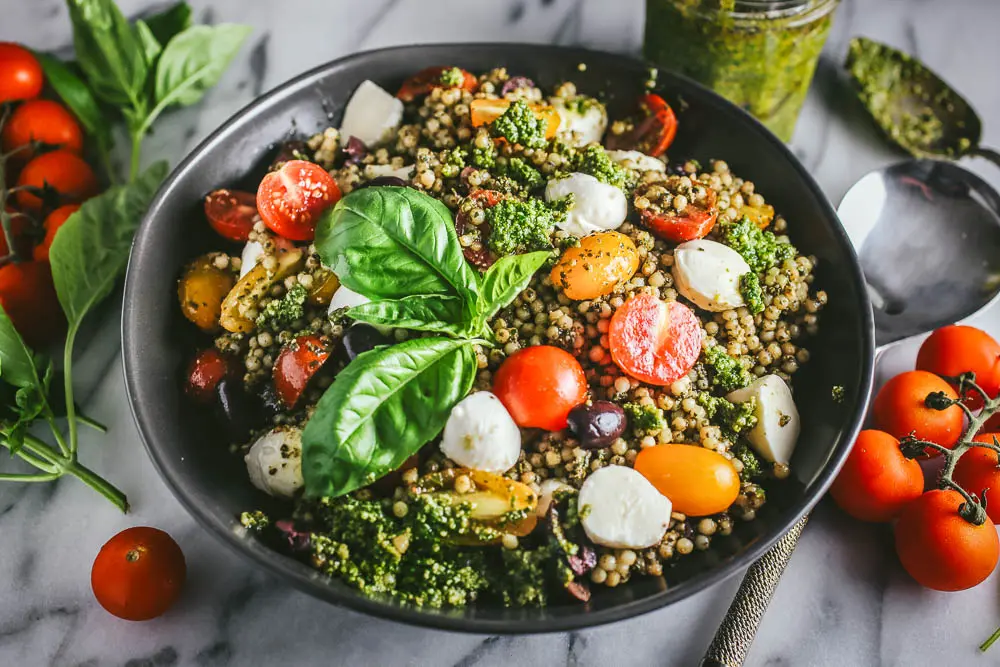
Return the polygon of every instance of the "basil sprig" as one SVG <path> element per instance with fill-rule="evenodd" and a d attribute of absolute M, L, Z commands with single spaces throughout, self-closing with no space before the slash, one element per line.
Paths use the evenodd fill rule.
<path fill-rule="evenodd" d="M 523 291 L 551 254 L 547 251 L 504 257 L 481 276 L 464 258 L 450 212 L 441 202 L 416 190 L 403 187 L 371 187 L 351 192 L 321 218 L 314 242 L 321 257 L 347 287 L 373 300 L 349 310 L 347 316 L 358 321 L 442 334 L 410 340 L 362 354 L 338 374 L 317 405 L 303 432 L 303 473 L 307 495 L 335 497 L 363 487 L 395 469 L 441 431 L 453 406 L 470 392 L 478 369 L 473 344 L 489 346 L 493 337 L 488 320 Z"/>

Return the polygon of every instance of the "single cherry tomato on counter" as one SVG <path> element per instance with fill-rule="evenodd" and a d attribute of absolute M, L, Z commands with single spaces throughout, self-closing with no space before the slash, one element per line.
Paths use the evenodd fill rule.
<path fill-rule="evenodd" d="M 282 349 L 274 365 L 273 376 L 276 392 L 287 408 L 294 407 L 300 398 L 310 380 L 326 361 L 330 355 L 330 351 L 317 335 L 299 336 L 290 344 Z"/>
<path fill-rule="evenodd" d="M 943 392 L 948 398 L 957 399 L 957 393 L 941 378 L 925 371 L 916 370 L 902 373 L 889 380 L 878 392 L 873 405 L 875 423 L 878 428 L 899 439 L 912 433 L 917 439 L 926 440 L 950 448 L 956 443 L 961 434 L 964 418 L 960 407 L 955 405 L 943 410 L 936 410 L 924 404 L 928 395 L 934 392 Z M 939 453 L 928 448 L 927 456 L 935 456 Z"/>
<path fill-rule="evenodd" d="M 609 333 L 610 350 L 612 358 L 622 371 L 635 378 L 653 385 L 662 386 L 668 385 L 686 375 L 696 363 L 701 351 L 702 331 L 699 319 L 690 308 L 677 301 L 664 302 L 649 294 L 643 293 L 629 298 L 612 316 Z"/>
<path fill-rule="evenodd" d="M 915 368 L 942 376 L 955 377 L 965 372 L 975 372 L 976 383 L 991 397 L 995 397 L 1000 391 L 1000 343 L 987 333 L 974 327 L 962 325 L 949 325 L 935 331 L 920 345 Z M 971 390 L 966 394 L 966 404 L 973 409 L 978 409 L 984 404 L 979 393 Z M 951 385 L 957 389 L 957 385 Z"/>
<path fill-rule="evenodd" d="M 33 249 L 33 256 L 36 261 L 47 261 L 49 258 L 49 252 L 57 232 L 70 216 L 80 208 L 80 204 L 68 204 L 60 207 L 51 212 L 45 219 L 43 224 L 45 231 L 44 239 Z"/>
<path fill-rule="evenodd" d="M 27 100 L 37 97 L 41 92 L 44 81 L 43 71 L 36 57 L 27 49 L 17 44 L 6 42 L 0 42 L 0 104 L 12 101 Z"/>
<path fill-rule="evenodd" d="M 8 263 L 0 268 L 0 303 L 17 330 L 31 348 L 43 348 L 56 339 L 65 329 L 65 319 L 57 297 L 49 264 L 45 262 L 26 261 Z"/>
<path fill-rule="evenodd" d="M 38 99 L 25 102 L 16 108 L 3 129 L 2 138 L 3 151 L 8 152 L 29 144 L 34 141 L 80 154 L 83 148 L 83 133 L 76 119 L 63 105 L 51 100 Z M 33 152 L 24 148 L 16 154 L 18 160 L 27 160 Z"/>
<path fill-rule="evenodd" d="M 468 71 L 459 68 L 439 66 L 424 69 L 407 79 L 396 94 L 397 98 L 405 102 L 409 102 L 419 97 L 427 94 L 436 88 L 460 88 L 472 92 L 477 88 L 478 84 L 476 77 Z M 461 82 L 451 81 L 450 75 L 454 74 L 453 70 L 457 70 Z M 445 72 L 449 72 L 448 82 L 444 80 L 442 76 Z"/>
<path fill-rule="evenodd" d="M 896 517 L 908 503 L 922 495 L 924 487 L 924 480 L 922 470 L 918 462 L 903 456 L 897 439 L 887 433 L 876 430 L 864 430 L 859 435 L 844 466 L 831 487 L 831 495 L 837 504 L 849 515 L 860 520 L 872 522 L 886 522 Z"/>
<path fill-rule="evenodd" d="M 676 444 L 663 444 L 641 449 L 635 460 L 634 468 L 653 484 L 662 494 L 671 500 L 674 511 L 694 516 L 704 516 L 723 512 L 733 504 L 738 496 L 741 488 L 739 475 L 730 461 L 717 452 L 696 445 Z"/>
<path fill-rule="evenodd" d="M 205 199 L 204 206 L 205 213 L 210 225 L 220 236 L 235 242 L 246 242 L 253 227 L 257 214 L 257 200 L 255 194 L 239 190 L 219 189 L 208 194 Z"/>
<path fill-rule="evenodd" d="M 91 576 L 92 589 L 99 603 L 110 613 L 125 620 L 142 621 L 156 618 L 168 610 L 178 598 L 186 578 L 186 565 L 183 553 L 175 541 L 165 532 L 151 527 L 133 527 L 119 533 L 102 547 L 93 565 Z"/>
<path fill-rule="evenodd" d="M 957 463 L 953 477 L 954 481 L 967 491 L 975 494 L 985 501 L 987 513 L 994 523 L 1000 522 L 1000 465 L 996 451 L 981 447 L 974 447 L 964 453 Z M 994 443 L 994 438 L 1000 441 L 1000 432 L 983 432 L 973 438 L 974 442 Z"/>
<path fill-rule="evenodd" d="M 491 123 L 505 113 L 513 101 L 506 99 L 474 99 L 470 106 L 470 117 L 473 126 L 477 127 Z M 535 104 L 528 104 L 536 118 L 546 121 L 545 138 L 552 138 L 556 133 L 561 122 L 561 118 L 557 110 L 551 106 Z"/>
<path fill-rule="evenodd" d="M 552 431 L 558 431 L 566 427 L 568 414 L 576 406 L 585 401 L 588 388 L 585 375 L 579 362 L 569 353 L 558 347 L 541 345 L 528 347 L 514 353 L 504 361 L 494 375 L 493 392 L 501 401 L 519 426 L 540 428 Z"/>
<path fill-rule="evenodd" d="M 23 168 L 18 180 L 18 187 L 30 186 L 41 189 L 47 186 L 56 191 L 62 199 L 79 202 L 95 194 L 98 190 L 98 181 L 92 169 L 81 157 L 70 151 L 61 149 L 36 156 Z M 42 207 L 43 200 L 30 191 L 20 191 L 16 193 L 18 205 L 25 210 L 35 211 Z"/>
<path fill-rule="evenodd" d="M 188 368 L 185 386 L 185 393 L 195 401 L 205 404 L 211 404 L 216 396 L 216 389 L 222 380 L 235 374 L 236 368 L 232 359 L 224 355 L 214 348 L 208 348 L 198 353 L 192 360 Z"/>
<path fill-rule="evenodd" d="M 704 238 L 713 228 L 718 218 L 718 209 L 716 203 L 716 194 L 712 189 L 706 189 L 707 194 L 703 201 L 693 201 L 688 203 L 683 212 L 654 212 L 647 209 L 641 210 L 641 219 L 643 224 L 659 237 L 672 242 L 679 243 Z"/>
<path fill-rule="evenodd" d="M 637 150 L 656 158 L 665 153 L 675 138 L 678 124 L 675 113 L 666 101 L 657 94 L 649 93 L 639 98 L 639 114 L 632 122 L 634 127 L 621 134 L 608 133 L 606 141 L 608 150 Z"/>
<path fill-rule="evenodd" d="M 968 589 L 982 582 L 993 572 L 1000 555 L 1000 543 L 994 523 L 987 517 L 982 525 L 975 525 L 965 520 L 958 511 L 965 501 L 959 492 L 948 490 L 930 490 L 906 506 L 895 528 L 895 544 L 897 553 L 904 568 L 922 586 L 939 591 L 956 591 Z"/>
<path fill-rule="evenodd" d="M 550 274 L 553 285 L 563 290 L 566 296 L 574 300 L 589 300 L 611 293 L 618 284 L 628 280 L 635 274 L 640 262 L 636 246 L 628 236 L 614 231 L 607 231 L 585 236 L 580 241 L 578 246 L 567 248 L 553 268 Z"/>
<path fill-rule="evenodd" d="M 341 198 L 341 192 L 333 178 L 318 164 L 300 160 L 291 160 L 284 163 L 278 171 L 268 173 L 263 179 L 258 189 L 256 197 L 257 209 L 266 225 L 277 234 L 295 241 L 309 241 L 313 239 L 316 225 L 321 214 Z"/>

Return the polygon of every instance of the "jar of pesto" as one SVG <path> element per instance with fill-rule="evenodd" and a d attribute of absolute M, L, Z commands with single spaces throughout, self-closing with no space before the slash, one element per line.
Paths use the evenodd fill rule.
<path fill-rule="evenodd" d="M 644 54 L 649 61 L 697 80 L 751 113 L 785 142 L 791 139 L 798 114 L 813 76 L 819 56 L 827 37 L 838 0 L 647 0 Z"/>

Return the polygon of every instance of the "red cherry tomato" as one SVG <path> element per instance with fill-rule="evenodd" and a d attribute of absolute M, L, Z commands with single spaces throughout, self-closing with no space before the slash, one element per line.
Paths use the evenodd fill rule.
<path fill-rule="evenodd" d="M 234 374 L 235 368 L 232 360 L 219 352 L 214 348 L 208 348 L 198 353 L 192 360 L 188 368 L 185 393 L 194 400 L 200 403 L 207 404 L 214 402 L 216 389 L 220 381 Z"/>
<path fill-rule="evenodd" d="M 695 364 L 701 352 L 702 330 L 698 318 L 690 308 L 677 301 L 664 302 L 649 294 L 643 293 L 632 297 L 615 311 L 610 324 L 609 337 L 612 358 L 622 371 L 635 378 L 647 383 L 660 386 L 669 385 L 687 374 Z"/>
<path fill-rule="evenodd" d="M 982 525 L 977 526 L 966 521 L 958 512 L 965 499 L 955 490 L 931 490 L 910 503 L 903 511 L 895 528 L 895 544 L 897 553 L 904 568 L 919 583 L 925 587 L 942 591 L 956 591 L 968 589 L 982 582 L 992 573 L 1000 555 L 1000 543 L 994 523 L 988 517 Z"/>
<path fill-rule="evenodd" d="M 424 69 L 407 79 L 396 94 L 397 98 L 405 102 L 409 102 L 428 93 L 435 88 L 453 87 L 442 82 L 441 77 L 442 73 L 453 68 L 439 66 Z M 477 88 L 478 83 L 476 77 L 469 72 L 461 69 L 462 83 L 457 87 L 471 92 Z"/>
<path fill-rule="evenodd" d="M 68 204 L 60 207 L 51 212 L 45 219 L 43 223 L 45 231 L 45 238 L 33 249 L 33 256 L 36 261 L 48 261 L 49 257 L 49 252 L 57 232 L 70 216 L 80 208 L 80 204 Z"/>
<path fill-rule="evenodd" d="M 300 160 L 291 160 L 284 163 L 278 171 L 268 173 L 261 182 L 256 197 L 257 208 L 265 224 L 276 233 L 294 241 L 309 241 L 313 239 L 316 225 L 321 214 L 340 199 L 341 193 L 334 179 L 320 166 L 314 163 Z"/>
<path fill-rule="evenodd" d="M 986 502 L 986 510 L 993 523 L 1000 521 L 1000 466 L 996 452 L 986 448 L 974 447 L 963 454 L 956 465 L 953 480 L 968 492 L 976 494 Z M 973 438 L 974 442 L 994 443 L 994 438 L 1000 440 L 1000 433 L 992 432 L 982 432 Z"/>
<path fill-rule="evenodd" d="M 567 427 L 567 418 L 571 409 L 585 401 L 588 388 L 585 375 L 579 362 L 569 353 L 557 347 L 541 345 L 524 348 L 514 353 L 503 362 L 494 377 L 493 392 L 501 401 L 519 426 L 540 428 L 552 431 L 558 431 Z"/>
<path fill-rule="evenodd" d="M 18 186 L 31 186 L 41 189 L 47 185 L 58 193 L 63 199 L 79 202 L 97 193 L 98 181 L 91 167 L 79 156 L 67 150 L 61 149 L 36 156 L 24 167 L 18 180 Z M 17 202 L 22 209 L 34 211 L 40 209 L 43 202 L 39 197 L 29 191 L 18 191 Z"/>
<path fill-rule="evenodd" d="M 3 129 L 2 138 L 3 151 L 8 152 L 36 141 L 51 146 L 62 148 L 77 154 L 81 154 L 83 147 L 83 133 L 74 116 L 63 106 L 55 101 L 40 99 L 26 101 L 16 108 Z M 30 150 L 21 150 L 16 155 L 19 160 L 27 160 L 32 154 Z"/>
<path fill-rule="evenodd" d="M 27 261 L 7 264 L 0 268 L 0 303 L 17 330 L 30 346 L 37 349 L 43 348 L 57 338 L 64 331 L 65 319 L 57 298 L 50 267 L 47 262 Z"/>
<path fill-rule="evenodd" d="M 678 124 L 674 111 L 661 96 L 651 93 L 643 96 L 639 99 L 639 113 L 637 118 L 633 119 L 633 129 L 620 135 L 609 133 L 607 139 L 608 148 L 615 150 L 637 150 L 656 158 L 665 153 L 675 138 Z"/>
<path fill-rule="evenodd" d="M 476 209 L 487 209 L 496 205 L 504 197 L 500 192 L 489 190 L 474 190 L 464 200 L 455 217 L 456 232 L 460 237 L 467 234 L 474 234 L 474 244 L 467 246 L 463 246 L 463 254 L 469 263 L 481 269 L 487 269 L 496 262 L 497 258 L 487 245 L 493 229 L 486 220 L 477 225 L 473 225 L 469 218 L 472 211 Z"/>
<path fill-rule="evenodd" d="M 955 377 L 965 372 L 974 372 L 977 384 L 986 391 L 990 397 L 995 397 L 1000 391 L 1000 344 L 987 333 L 974 327 L 961 325 L 949 325 L 941 328 L 932 333 L 921 345 L 917 357 L 916 368 L 942 376 Z M 982 407 L 982 398 L 977 392 L 969 391 L 965 402 L 972 410 Z"/>
<path fill-rule="evenodd" d="M 17 44 L 6 42 L 0 42 L 0 104 L 7 102 L 32 99 L 38 96 L 41 92 L 44 80 L 43 71 L 38 61 L 30 51 Z"/>
<path fill-rule="evenodd" d="M 286 407 L 292 408 L 297 403 L 310 380 L 326 361 L 330 353 L 318 335 L 300 336 L 289 345 L 282 349 L 274 365 L 273 376 L 276 392 Z"/>
<path fill-rule="evenodd" d="M 254 194 L 238 190 L 220 189 L 207 194 L 204 204 L 205 213 L 211 227 L 220 235 L 229 240 L 237 242 L 246 242 L 253 227 L 257 213 L 257 200 Z"/>
<path fill-rule="evenodd" d="M 876 427 L 899 439 L 912 434 L 918 439 L 930 441 L 949 448 L 953 447 L 961 435 L 964 418 L 960 406 L 954 405 L 942 411 L 926 406 L 925 401 L 928 395 L 934 392 L 941 392 L 950 398 L 957 399 L 957 393 L 941 378 L 925 371 L 916 370 L 902 373 L 894 377 L 879 390 L 873 405 Z M 926 453 L 930 456 L 936 456 L 938 452 L 929 448 Z"/>
<path fill-rule="evenodd" d="M 864 430 L 859 435 L 844 466 L 831 487 L 831 495 L 839 506 L 848 514 L 863 521 L 886 522 L 898 516 L 905 506 L 923 493 L 924 481 L 922 470 L 918 462 L 903 456 L 897 439 L 887 433 L 876 430 Z"/>
<path fill-rule="evenodd" d="M 704 238 L 713 228 L 717 220 L 718 214 L 716 203 L 716 193 L 708 188 L 704 202 L 690 202 L 682 214 L 654 213 L 648 210 L 643 210 L 641 214 L 642 221 L 655 235 L 672 242 L 679 243 Z"/>
<path fill-rule="evenodd" d="M 151 527 L 135 527 L 120 532 L 102 547 L 93 565 L 91 576 L 92 589 L 99 603 L 110 613 L 122 619 L 136 621 L 150 620 L 161 615 L 171 607 L 178 597 L 186 579 L 186 562 L 180 547 L 167 533 Z"/>

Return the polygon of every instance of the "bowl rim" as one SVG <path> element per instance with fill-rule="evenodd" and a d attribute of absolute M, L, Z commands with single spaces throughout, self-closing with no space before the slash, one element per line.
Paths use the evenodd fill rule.
<path fill-rule="evenodd" d="M 588 628 L 637 617 L 689 597 L 737 574 L 758 559 L 818 503 L 844 462 L 860 428 L 872 391 L 874 376 L 874 319 L 858 257 L 829 199 L 793 152 L 751 115 L 704 86 L 671 70 L 668 75 L 698 89 L 708 104 L 724 108 L 727 113 L 740 115 L 787 159 L 824 210 L 826 220 L 838 222 L 831 231 L 847 252 L 849 277 L 861 299 L 862 337 L 862 384 L 851 412 L 846 412 L 841 440 L 811 485 L 806 501 L 775 522 L 775 526 L 723 565 L 717 566 L 662 592 L 606 609 L 542 619 L 483 619 L 436 613 L 357 595 L 344 596 L 326 583 L 324 575 L 308 571 L 308 567 L 264 546 L 249 548 L 246 540 L 189 496 L 183 476 L 173 474 L 156 443 L 157 439 L 137 398 L 136 386 L 143 382 L 133 363 L 138 359 L 131 308 L 123 307 L 121 324 L 123 371 L 129 405 L 139 436 L 158 474 L 175 497 L 196 522 L 235 553 L 300 590 L 334 605 L 385 619 L 433 629 L 469 633 L 503 635 L 552 633 Z M 512 42 L 457 42 L 393 46 L 353 53 L 312 68 L 267 91 L 229 117 L 181 160 L 159 189 L 144 216 L 133 243 L 126 274 L 123 303 L 127 304 L 136 297 L 137 249 L 177 183 L 203 154 L 211 151 L 231 134 L 234 123 L 340 69 L 382 54 L 437 49 L 529 49 L 544 53 L 577 54 L 584 63 L 588 57 L 620 61 L 622 67 L 654 66 L 644 60 L 626 55 L 578 47 Z"/>

